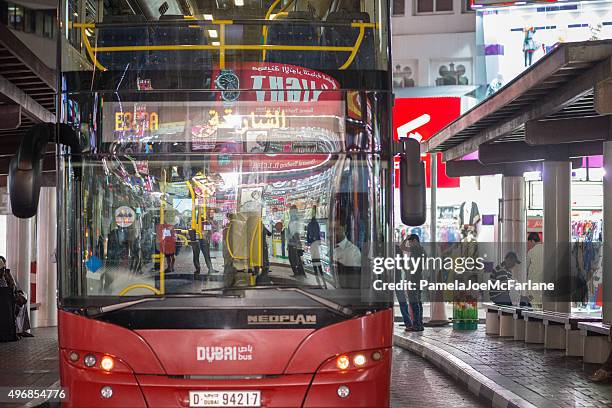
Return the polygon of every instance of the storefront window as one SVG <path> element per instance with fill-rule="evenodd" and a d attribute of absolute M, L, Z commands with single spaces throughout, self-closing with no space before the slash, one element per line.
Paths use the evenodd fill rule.
<path fill-rule="evenodd" d="M 397 16 L 404 15 L 405 13 L 405 0 L 394 0 L 392 4 L 392 14 L 393 16 Z"/>
<path fill-rule="evenodd" d="M 439 12 L 444 13 L 453 11 L 453 0 L 417 0 L 417 13 L 435 13 Z"/>
<path fill-rule="evenodd" d="M 483 42 L 476 45 L 484 50 L 480 62 L 486 69 L 486 78 L 480 79 L 487 87 L 486 97 L 491 96 L 539 60 L 557 48 L 561 43 L 601 40 L 612 38 L 612 27 L 609 23 L 612 19 L 612 2 L 565 2 L 563 7 L 539 4 L 508 7 L 497 7 L 494 11 L 488 10 L 485 5 L 477 9 L 477 41 Z"/>
<path fill-rule="evenodd" d="M 9 26 L 14 29 L 23 31 L 24 23 L 24 10 L 21 6 L 14 4 L 9 4 L 8 9 L 8 14 Z"/>

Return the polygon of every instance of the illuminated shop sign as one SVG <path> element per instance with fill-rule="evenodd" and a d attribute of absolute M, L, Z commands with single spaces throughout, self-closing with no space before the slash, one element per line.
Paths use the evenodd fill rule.
<path fill-rule="evenodd" d="M 314 146 L 326 145 L 331 146 L 343 140 L 345 131 L 344 114 L 344 103 L 340 101 L 327 101 L 321 100 L 315 104 L 298 104 L 290 102 L 273 102 L 239 101 L 228 105 L 216 102 L 108 102 L 104 105 L 103 120 L 103 141 L 119 143 L 192 143 L 192 149 L 197 151 L 210 150 L 217 146 L 230 143 L 244 144 L 248 151 L 263 153 L 281 153 L 294 152 L 293 146 L 299 147 L 300 152 L 311 151 Z"/>
<path fill-rule="evenodd" d="M 423 142 L 427 140 L 443 128 L 460 116 L 461 108 L 461 100 L 457 97 L 427 97 L 423 98 L 396 98 L 393 110 L 393 120 L 394 138 L 403 137 L 410 137 Z M 442 162 L 441 155 L 437 154 L 437 186 L 441 188 L 451 188 L 460 186 L 460 179 L 446 176 L 446 164 Z M 427 187 L 430 187 L 430 156 L 426 155 L 423 159 L 426 167 Z M 396 187 L 399 187 L 399 163 L 396 159 L 395 175 Z"/>
<path fill-rule="evenodd" d="M 529 4 L 546 4 L 557 3 L 559 0 L 531 0 L 517 1 L 513 1 L 507 2 L 509 1 L 493 0 L 471 0 L 471 7 L 476 9 L 483 6 L 494 6 L 498 7 L 503 6 L 517 6 Z"/>
<path fill-rule="evenodd" d="M 155 112 L 134 112 L 136 113 L 128 112 L 115 112 L 115 124 L 114 131 L 127 131 L 138 130 L 140 129 L 150 131 L 155 131 L 159 130 L 159 115 Z"/>
<path fill-rule="evenodd" d="M 241 90 L 237 100 L 248 101 L 291 102 L 306 103 L 317 102 L 323 100 L 338 100 L 341 93 L 329 91 L 340 90 L 340 84 L 336 79 L 324 73 L 307 68 L 287 64 L 252 62 L 245 62 L 235 67 L 232 71 L 236 82 Z M 225 71 L 217 71 L 212 75 L 216 78 L 229 74 Z M 213 81 L 217 89 L 222 89 L 220 81 Z"/>

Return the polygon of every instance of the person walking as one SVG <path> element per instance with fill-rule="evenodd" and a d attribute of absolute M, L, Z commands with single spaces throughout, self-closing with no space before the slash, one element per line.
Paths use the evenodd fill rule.
<path fill-rule="evenodd" d="M 531 232 L 528 236 L 528 248 L 526 264 L 527 276 L 527 280 L 530 280 L 534 283 L 541 283 L 543 280 L 543 245 L 540 239 L 539 234 L 535 232 Z M 542 308 L 542 291 L 533 290 L 528 292 L 527 296 L 531 307 Z"/>
<path fill-rule="evenodd" d="M 289 221 L 287 230 L 288 236 L 289 259 L 292 271 L 294 276 L 305 276 L 302 258 L 303 252 L 300 234 L 301 230 L 300 226 L 301 224 L 298 218 L 298 209 L 296 205 L 291 205 L 289 213 Z"/>
<path fill-rule="evenodd" d="M 407 280 L 411 282 L 415 287 L 415 289 L 408 291 L 407 298 L 412 314 L 411 328 L 407 327 L 408 331 L 424 331 L 423 318 L 423 308 L 419 286 L 422 276 L 422 266 L 420 262 L 416 270 L 412 271 L 407 271 Z M 425 256 L 425 252 L 422 246 L 421 247 L 419 236 L 416 234 L 410 234 L 404 242 L 403 245 L 403 250 L 412 258 L 420 258 Z"/>
<path fill-rule="evenodd" d="M 327 288 L 322 268 L 320 251 L 321 241 L 320 225 L 316 217 L 317 210 L 316 206 L 312 206 L 312 217 L 307 227 L 307 234 L 306 241 L 310 248 L 311 261 L 312 263 L 315 276 L 318 285 Z M 318 282 L 322 279 L 322 284 Z"/>
<path fill-rule="evenodd" d="M 412 319 L 411 318 L 408 304 L 404 290 L 396 289 L 395 293 L 399 306 L 400 312 L 402 316 L 403 323 L 405 327 L 404 331 L 412 331 L 413 327 Z M 403 270 L 398 268 L 395 271 L 395 283 L 397 284 L 401 283 L 404 277 L 402 276 Z M 396 252 L 396 255 L 402 255 L 402 251 L 400 245 L 396 244 L 395 248 Z"/>

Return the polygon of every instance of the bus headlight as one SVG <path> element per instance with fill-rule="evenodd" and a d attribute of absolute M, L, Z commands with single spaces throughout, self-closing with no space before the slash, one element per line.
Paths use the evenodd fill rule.
<path fill-rule="evenodd" d="M 349 357 L 346 355 L 342 355 L 338 357 L 336 361 L 336 367 L 341 370 L 345 370 L 349 368 L 350 362 Z"/>
<path fill-rule="evenodd" d="M 100 392 L 102 397 L 106 399 L 111 398 L 113 394 L 113 391 L 111 386 L 105 386 L 101 388 Z"/>
<path fill-rule="evenodd" d="M 364 366 L 366 364 L 367 360 L 364 354 L 356 354 L 353 359 L 353 362 L 355 366 L 360 367 Z"/>
<path fill-rule="evenodd" d="M 84 362 L 85 366 L 90 367 L 92 367 L 96 365 L 97 360 L 94 354 L 89 354 L 84 357 Z"/>
<path fill-rule="evenodd" d="M 338 387 L 337 393 L 340 398 L 345 398 L 349 396 L 350 392 L 349 388 L 345 385 L 342 385 Z"/>
<path fill-rule="evenodd" d="M 104 356 L 102 359 L 100 364 L 101 368 L 107 371 L 109 371 L 113 369 L 114 365 L 114 361 L 112 357 L 108 356 Z"/>

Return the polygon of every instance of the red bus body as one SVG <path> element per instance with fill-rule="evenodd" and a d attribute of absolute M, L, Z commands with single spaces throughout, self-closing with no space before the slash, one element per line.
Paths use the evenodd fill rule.
<path fill-rule="evenodd" d="M 154 330 L 133 330 L 64 311 L 59 312 L 59 335 L 61 384 L 69 390 L 69 397 L 61 406 L 68 407 L 189 407 L 189 391 L 224 390 L 260 390 L 262 407 L 389 407 L 389 395 L 392 335 L 392 309 L 386 309 L 318 329 Z M 203 344 L 224 347 L 230 344 L 252 344 L 252 359 L 248 361 L 203 361 L 197 359 L 196 347 Z M 364 368 L 337 369 L 335 363 L 338 356 L 360 351 L 368 357 L 376 350 L 383 356 L 376 362 L 370 358 Z M 86 367 L 82 362 L 85 354 L 113 357 L 115 365 L 109 372 L 98 366 Z M 108 399 L 101 398 L 100 389 L 107 385 L 113 386 L 113 397 Z M 339 398 L 337 391 L 340 385 L 347 385 L 351 391 L 347 398 Z M 72 362 L 69 357 L 73 351 L 79 355 L 78 362 Z"/>

